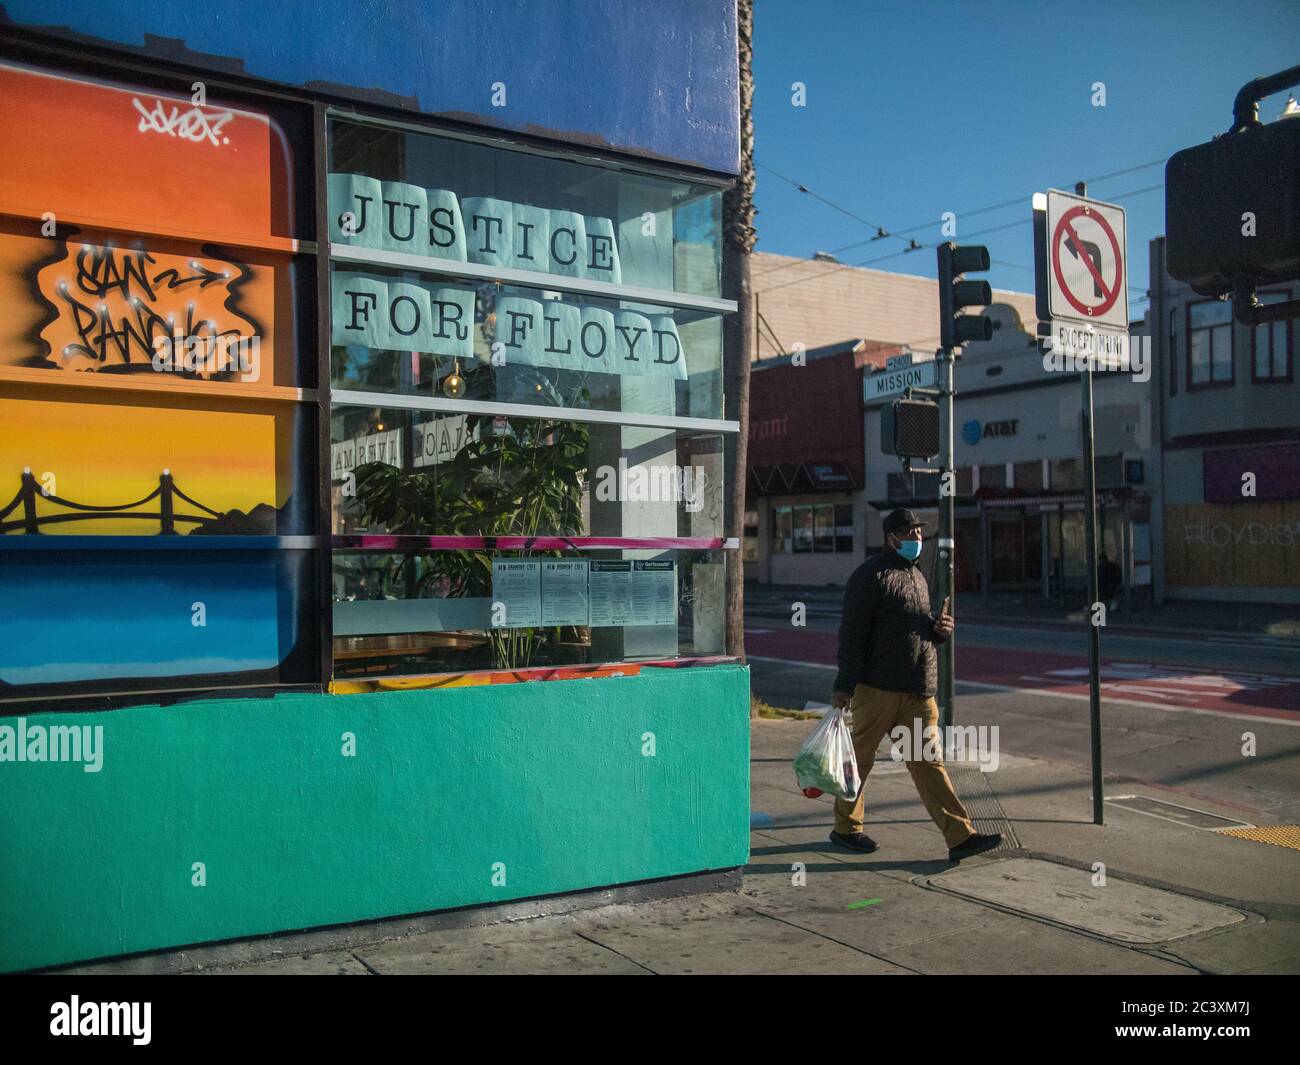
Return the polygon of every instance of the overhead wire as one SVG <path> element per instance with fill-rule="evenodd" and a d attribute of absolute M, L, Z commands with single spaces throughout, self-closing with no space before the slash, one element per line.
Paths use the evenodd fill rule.
<path fill-rule="evenodd" d="M 928 228 L 936 224 L 933 220 L 898 229 L 890 230 L 867 219 L 765 164 L 756 164 L 797 190 L 810 196 L 829 207 L 876 231 L 875 235 L 830 250 L 827 254 L 834 255 L 885 238 L 904 240 L 904 235 Z M 1090 184 L 1150 168 L 1168 162 L 1167 157 L 1138 164 L 1085 179 Z M 954 213 L 959 217 L 969 218 L 1023 204 L 1026 199 L 1023 195 L 1003 202 Z M 755 279 L 816 260 L 800 259 L 794 262 L 779 264 L 753 274 Z M 909 239 L 907 251 L 920 250 L 915 240 Z M 1006 226 L 984 230 L 970 236 L 997 231 Z"/>

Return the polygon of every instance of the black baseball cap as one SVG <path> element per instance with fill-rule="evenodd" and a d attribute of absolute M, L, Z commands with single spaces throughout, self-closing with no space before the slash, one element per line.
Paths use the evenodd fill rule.
<path fill-rule="evenodd" d="M 922 522 L 912 510 L 903 508 L 891 512 L 883 519 L 882 527 L 885 534 L 896 533 L 919 527 L 923 529 L 927 527 L 926 523 Z"/>

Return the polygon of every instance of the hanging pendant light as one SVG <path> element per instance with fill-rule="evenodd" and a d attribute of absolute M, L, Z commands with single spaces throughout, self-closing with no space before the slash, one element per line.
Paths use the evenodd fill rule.
<path fill-rule="evenodd" d="M 455 399 L 462 397 L 465 391 L 465 382 L 459 371 L 459 360 L 455 359 L 452 373 L 444 379 L 442 387 L 445 395 L 450 398 Z"/>

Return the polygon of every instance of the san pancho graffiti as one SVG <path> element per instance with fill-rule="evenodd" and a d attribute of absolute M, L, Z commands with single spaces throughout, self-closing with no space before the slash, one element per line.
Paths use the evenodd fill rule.
<path fill-rule="evenodd" d="M 249 269 L 232 261 L 148 252 L 144 249 L 69 242 L 65 258 L 40 268 L 35 279 L 39 294 L 54 311 L 54 317 L 40 333 L 47 362 L 71 371 L 112 369 L 193 374 L 204 378 L 234 376 L 249 383 L 259 380 L 261 372 L 261 331 L 255 319 L 240 311 L 238 287 L 249 275 Z"/>

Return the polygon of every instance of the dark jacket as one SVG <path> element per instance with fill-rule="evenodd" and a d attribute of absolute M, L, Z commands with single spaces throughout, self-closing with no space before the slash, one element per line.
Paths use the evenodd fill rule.
<path fill-rule="evenodd" d="M 851 576 L 846 589 L 839 635 L 838 670 L 833 689 L 851 694 L 858 683 L 883 690 L 933 696 L 937 689 L 937 657 L 933 646 L 945 639 L 934 632 L 934 619 L 929 612 L 929 595 L 926 582 L 917 566 L 890 549 L 868 559 Z"/>

